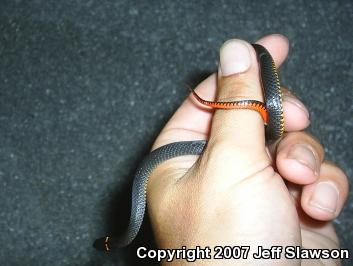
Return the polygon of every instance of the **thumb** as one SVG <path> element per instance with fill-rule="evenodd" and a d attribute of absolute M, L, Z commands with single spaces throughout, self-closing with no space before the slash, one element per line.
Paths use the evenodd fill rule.
<path fill-rule="evenodd" d="M 244 167 L 260 162 L 270 163 L 265 148 L 265 144 L 264 121 L 259 113 L 253 110 L 245 109 L 232 109 L 230 110 L 217 110 L 213 118 L 209 142 L 208 149 L 213 149 L 220 160 L 226 159 L 233 162 L 234 167 L 235 157 L 238 164 Z M 220 61 L 218 75 L 218 84 L 217 101 L 222 102 L 250 100 L 255 100 L 264 102 L 263 93 L 259 76 L 259 70 L 256 53 L 251 44 L 242 40 L 234 39 L 224 43 L 220 50 Z"/>

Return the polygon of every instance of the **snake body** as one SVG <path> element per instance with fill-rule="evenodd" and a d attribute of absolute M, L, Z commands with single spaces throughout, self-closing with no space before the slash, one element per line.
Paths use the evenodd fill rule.
<path fill-rule="evenodd" d="M 138 233 L 142 224 L 145 212 L 146 204 L 146 191 L 148 179 L 153 170 L 160 164 L 167 160 L 180 156 L 189 155 L 201 155 L 208 142 L 204 140 L 196 140 L 194 141 L 184 141 L 171 143 L 163 146 L 153 151 L 143 160 L 135 174 L 132 191 L 132 203 L 130 221 L 127 229 L 123 235 L 118 237 L 114 236 L 112 237 L 108 236 L 95 240 L 94 247 L 99 250 L 103 250 L 107 251 L 111 249 L 124 247 L 128 245 L 134 240 Z M 266 140 L 277 140 L 283 135 L 284 129 L 284 123 L 282 103 L 280 84 L 275 64 L 269 52 L 262 46 L 257 44 L 253 44 L 258 59 L 261 82 L 263 90 L 265 102 L 265 107 L 260 106 L 262 103 L 250 100 L 232 102 L 237 109 L 236 105 L 240 105 L 247 108 L 257 110 L 257 108 L 261 108 L 268 112 L 268 118 L 266 130 Z M 216 101 L 211 103 L 217 104 Z M 222 108 L 221 104 L 218 108 Z"/>

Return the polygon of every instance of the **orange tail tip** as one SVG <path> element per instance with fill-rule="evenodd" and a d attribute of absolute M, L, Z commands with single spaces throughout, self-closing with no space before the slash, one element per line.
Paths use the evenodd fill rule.
<path fill-rule="evenodd" d="M 104 251 L 108 251 L 110 250 L 109 245 L 109 237 L 107 236 L 105 237 L 103 237 L 95 240 L 93 244 L 93 247 L 97 249 L 98 250 Z"/>

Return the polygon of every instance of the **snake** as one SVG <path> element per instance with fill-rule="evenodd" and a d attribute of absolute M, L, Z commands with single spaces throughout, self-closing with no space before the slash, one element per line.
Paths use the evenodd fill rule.
<path fill-rule="evenodd" d="M 131 210 L 129 224 L 125 232 L 120 236 L 106 236 L 95 240 L 93 246 L 99 250 L 107 251 L 128 246 L 136 237 L 141 227 L 145 213 L 147 194 L 147 185 L 149 176 L 158 165 L 166 161 L 176 157 L 188 155 L 201 155 L 207 144 L 207 140 L 194 140 L 192 141 L 185 141 L 175 142 L 159 147 L 147 155 L 140 164 L 135 174 L 132 187 Z M 259 44 L 252 44 L 255 51 L 259 67 L 259 71 L 260 81 L 264 98 L 264 102 L 253 100 L 248 100 L 224 102 L 216 102 L 204 100 L 193 90 L 191 90 L 197 101 L 204 105 L 217 109 L 250 109 L 259 112 L 265 124 L 265 136 L 267 141 L 275 141 L 281 138 L 284 132 L 284 119 L 282 101 L 282 94 L 277 70 L 273 58 L 266 48 Z"/>

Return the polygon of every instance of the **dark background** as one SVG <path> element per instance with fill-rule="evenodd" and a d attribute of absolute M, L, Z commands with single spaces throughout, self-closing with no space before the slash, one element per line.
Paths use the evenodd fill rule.
<path fill-rule="evenodd" d="M 101 254 L 91 247 L 93 239 L 110 231 L 120 232 L 128 220 L 131 180 L 136 166 L 149 149 L 161 128 L 188 93 L 186 84 L 196 84 L 216 68 L 219 47 L 227 39 L 236 37 L 251 41 L 270 33 L 281 33 L 287 36 L 292 44 L 289 59 L 281 69 L 281 80 L 303 99 L 311 114 L 311 130 L 325 145 L 327 158 L 336 162 L 352 177 L 352 122 L 353 35 L 352 31 L 353 11 L 351 1 L 199 1 L 133 1 L 129 0 L 105 1 L 2 1 L 0 3 L 0 192 L 0 227 L 1 232 L 0 265 L 133 265 L 139 262 L 134 258 L 134 247 L 150 242 L 148 226 L 134 246 L 111 255 Z M 353 249 L 352 192 L 343 212 L 335 222 L 343 247 Z"/>

